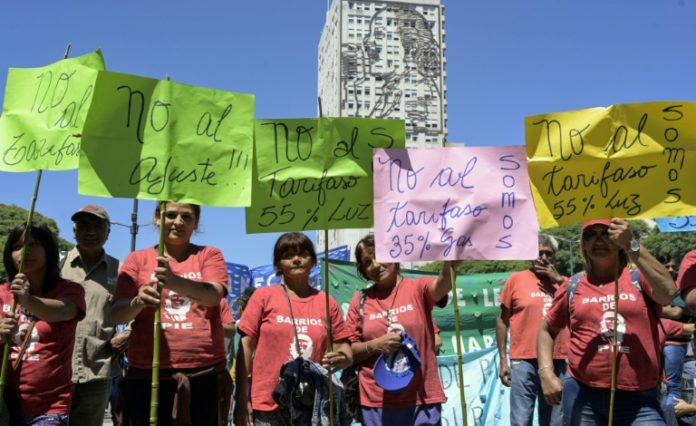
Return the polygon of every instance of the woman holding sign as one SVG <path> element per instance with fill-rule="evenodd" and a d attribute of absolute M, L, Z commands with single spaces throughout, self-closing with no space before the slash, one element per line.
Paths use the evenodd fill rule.
<path fill-rule="evenodd" d="M 326 305 L 326 294 L 311 287 L 309 279 L 312 268 L 317 263 L 317 257 L 312 241 L 304 234 L 295 231 L 281 235 L 274 245 L 273 264 L 282 281 L 281 285 L 258 288 L 250 298 L 237 327 L 241 337 L 237 366 L 237 424 L 273 425 L 278 426 L 296 424 L 292 419 L 303 418 L 309 424 L 324 424 L 318 416 L 324 416 L 323 408 L 313 407 L 314 402 L 320 400 L 326 401 L 326 395 L 319 395 L 321 385 L 304 397 L 304 389 L 299 384 L 293 394 L 303 394 L 302 399 L 306 404 L 294 400 L 290 409 L 278 405 L 277 400 L 284 400 L 286 396 L 278 393 L 279 375 L 281 367 L 300 357 L 334 370 L 346 368 L 352 364 L 352 354 L 348 340 L 349 334 L 337 303 L 332 297 L 328 297 L 331 322 L 333 346 L 327 354 Z M 340 414 L 336 403 L 334 414 Z M 251 379 L 251 386 L 248 385 L 247 379 Z"/>
<path fill-rule="evenodd" d="M 664 425 L 657 391 L 660 378 L 660 343 L 658 325 L 661 306 L 670 302 L 676 292 L 676 287 L 666 268 L 638 243 L 625 220 L 615 218 L 611 220 L 592 220 L 584 223 L 581 241 L 581 248 L 587 273 L 575 275 L 557 291 L 553 303 L 540 327 L 537 339 L 539 374 L 544 395 L 549 404 L 562 404 L 564 424 L 607 424 L 610 411 L 614 332 L 617 336 L 616 389 L 613 400 L 613 422 L 618 425 L 631 424 Z M 570 341 L 568 351 L 568 376 L 562 383 L 554 373 L 552 355 L 554 339 L 566 325 L 570 330 Z M 615 301 L 615 279 L 618 279 L 618 316 L 614 317 Z M 634 271 L 627 267 L 629 260 L 638 267 Z"/>
<path fill-rule="evenodd" d="M 155 213 L 155 224 L 164 228 L 164 257 L 158 257 L 157 247 L 151 247 L 131 253 L 125 260 L 118 278 L 113 307 L 113 320 L 119 324 L 133 320 L 128 356 L 130 365 L 122 383 L 124 400 L 124 425 L 148 424 L 151 387 L 154 309 L 160 305 L 162 334 L 160 360 L 160 381 L 158 415 L 159 425 L 175 423 L 191 424 L 191 416 L 195 416 L 194 424 L 207 425 L 225 424 L 228 410 L 231 380 L 227 372 L 220 304 L 228 285 L 228 274 L 223 256 L 217 248 L 192 244 L 190 240 L 200 221 L 200 206 L 192 204 L 168 202 L 158 203 Z M 160 223 L 160 204 L 165 206 L 164 223 Z"/>
<path fill-rule="evenodd" d="M 0 301 L 2 308 L 0 323 L 0 343 L 10 342 L 11 350 L 7 366 L 8 380 L 4 392 L 7 407 L 14 418 L 12 424 L 45 424 L 58 425 L 67 424 L 71 397 L 72 353 L 77 323 L 85 315 L 84 288 L 79 284 L 63 280 L 60 276 L 58 244 L 52 231 L 45 224 L 35 224 L 31 227 L 23 264 L 23 273 L 19 272 L 20 260 L 25 237 L 25 223 L 12 229 L 4 248 L 3 262 L 11 282 L 0 286 Z M 16 315 L 11 313 L 13 298 L 17 305 Z"/>
<path fill-rule="evenodd" d="M 360 364 L 359 376 L 359 394 L 363 424 L 370 426 L 386 424 L 431 425 L 440 424 L 441 405 L 446 399 L 440 382 L 434 348 L 435 340 L 432 317 L 433 306 L 444 307 L 447 302 L 447 295 L 451 288 L 451 262 L 445 262 L 439 277 L 404 278 L 400 273 L 398 263 L 378 263 L 375 257 L 375 240 L 373 234 L 360 239 L 355 249 L 355 254 L 359 275 L 375 284 L 358 292 L 352 298 L 347 318 L 355 361 Z"/>

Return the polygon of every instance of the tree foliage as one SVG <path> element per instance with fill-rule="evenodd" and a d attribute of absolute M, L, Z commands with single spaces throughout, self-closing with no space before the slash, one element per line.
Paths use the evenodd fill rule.
<path fill-rule="evenodd" d="M 0 250 L 4 250 L 5 243 L 10 232 L 19 224 L 26 222 L 28 215 L 28 210 L 22 208 L 15 205 L 7 205 L 0 203 Z M 58 236 L 59 234 L 59 229 L 55 221 L 35 211 L 34 216 L 34 222 L 43 222 Z M 60 250 L 68 250 L 72 248 L 72 244 L 62 238 L 58 237 L 58 242 Z M 0 276 L 4 282 L 7 279 L 4 265 L 0 261 Z"/>
<path fill-rule="evenodd" d="M 652 226 L 642 220 L 630 221 L 631 229 L 636 237 L 650 253 L 657 257 L 667 255 L 675 259 L 678 264 L 685 253 L 696 248 L 696 232 L 661 233 L 656 226 Z M 572 224 L 544 230 L 541 232 L 554 236 L 560 245 L 556 256 L 556 269 L 566 277 L 583 270 L 583 260 L 580 248 L 581 224 Z M 529 267 L 530 263 L 526 261 L 464 261 L 459 270 L 460 274 L 503 272 L 510 272 L 522 270 Z M 421 267 L 422 270 L 437 271 L 441 268 L 443 262 L 432 262 Z"/>

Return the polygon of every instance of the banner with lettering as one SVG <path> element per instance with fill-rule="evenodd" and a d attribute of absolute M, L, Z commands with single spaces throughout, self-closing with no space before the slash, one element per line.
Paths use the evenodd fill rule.
<path fill-rule="evenodd" d="M 696 231 L 696 216 L 679 216 L 677 217 L 665 218 L 661 218 L 655 219 L 658 229 L 662 232 L 679 232 Z"/>
<path fill-rule="evenodd" d="M 376 254 L 378 261 L 385 262 L 470 259 L 502 260 L 507 259 L 535 259 L 538 255 L 538 226 L 529 186 L 524 147 L 474 147 L 391 150 L 377 149 L 373 158 L 374 178 Z"/>
<path fill-rule="evenodd" d="M 546 114 L 526 117 L 526 148 L 532 189 L 541 227 L 546 228 L 600 218 L 622 217 L 631 219 L 665 217 L 696 214 L 696 167 L 684 167 L 696 161 L 696 103 L 684 102 L 651 102 Z"/>
<path fill-rule="evenodd" d="M 253 190 L 251 207 L 246 209 L 246 232 L 252 233 L 371 227 L 373 223 L 373 202 L 371 165 L 373 148 L 386 147 L 403 147 L 405 143 L 405 129 L 403 120 L 382 120 L 359 118 L 321 118 L 317 119 L 289 119 L 255 120 L 255 147 L 257 160 L 254 164 Z"/>
<path fill-rule="evenodd" d="M 498 377 L 499 371 L 499 357 L 497 348 L 494 347 L 466 354 L 462 358 L 462 363 L 467 411 L 467 424 L 478 426 L 503 426 L 510 425 L 510 388 L 503 386 Z M 465 424 L 462 420 L 460 400 L 460 384 L 458 378 L 457 355 L 438 357 L 438 367 L 440 378 L 446 398 L 446 402 L 442 404 L 442 426 L 456 426 Z M 531 425 L 538 425 L 538 416 L 536 412 Z"/>
<path fill-rule="evenodd" d="M 495 330 L 497 318 L 500 312 L 498 299 L 504 284 L 510 273 L 497 273 L 462 275 L 457 275 L 457 295 L 456 299 L 459 304 L 462 352 L 474 352 L 495 345 Z M 344 315 L 347 314 L 351 299 L 356 291 L 371 284 L 358 276 L 355 264 L 347 261 L 329 260 L 329 277 L 331 285 L 330 293 L 337 301 Z M 439 327 L 443 344 L 441 350 L 441 355 L 456 355 L 456 339 L 454 317 L 452 303 L 452 295 L 446 308 L 433 308 L 433 318 Z M 439 273 L 411 270 L 400 270 L 404 275 L 410 277 L 432 276 L 436 277 Z"/>
<path fill-rule="evenodd" d="M 0 122 L 0 171 L 23 172 L 35 170 L 62 170 L 75 169 L 78 165 L 80 146 L 80 135 L 91 103 L 98 71 L 104 69 L 104 62 L 101 51 L 98 51 L 74 58 L 65 59 L 43 67 L 33 68 L 9 68 L 8 73 L 5 94 Z"/>
<path fill-rule="evenodd" d="M 253 155 L 253 130 L 254 96 L 112 72 L 100 72 L 88 118 L 82 136 L 82 152 L 79 163 L 79 192 L 84 195 L 180 201 L 205 205 L 237 207 L 248 206 L 251 201 L 251 175 Z"/>

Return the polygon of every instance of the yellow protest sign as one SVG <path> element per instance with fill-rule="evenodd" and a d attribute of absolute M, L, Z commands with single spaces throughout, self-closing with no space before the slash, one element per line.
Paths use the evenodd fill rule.
<path fill-rule="evenodd" d="M 248 233 L 372 227 L 373 222 L 372 149 L 382 147 L 403 148 L 405 144 L 405 129 L 403 120 L 383 120 L 360 118 L 321 118 L 317 119 L 289 119 L 255 120 L 255 156 L 251 207 L 246 209 L 246 229 Z"/>
<path fill-rule="evenodd" d="M 253 149 L 253 126 L 254 96 L 112 72 L 100 72 L 94 96 L 82 137 L 82 151 L 79 163 L 78 188 L 81 194 L 100 196 L 180 201 L 206 205 L 241 207 L 251 203 L 251 180 Z"/>
<path fill-rule="evenodd" d="M 546 228 L 592 219 L 618 217 L 633 219 L 696 214 L 696 168 L 686 166 L 696 159 L 696 103 L 682 102 L 652 102 L 648 103 L 628 104 L 527 117 L 525 121 L 527 158 L 532 189 L 541 228 Z"/>
<path fill-rule="evenodd" d="M 65 59 L 43 67 L 35 68 L 9 68 L 2 114 L 0 121 L 0 171 L 21 172 L 36 170 L 65 170 L 77 168 L 80 149 L 80 139 L 74 136 L 81 132 L 91 102 L 98 71 L 105 69 L 101 50 L 75 58 Z"/>

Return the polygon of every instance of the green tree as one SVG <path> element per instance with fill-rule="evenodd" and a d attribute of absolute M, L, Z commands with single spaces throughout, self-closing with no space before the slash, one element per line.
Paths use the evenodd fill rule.
<path fill-rule="evenodd" d="M 9 234 L 14 227 L 21 223 L 27 222 L 28 214 L 28 210 L 22 208 L 15 205 L 7 205 L 0 203 L 0 250 L 4 250 L 5 243 Z M 49 228 L 58 236 L 59 234 L 59 229 L 55 221 L 35 211 L 34 216 L 34 221 L 46 223 Z M 61 250 L 67 250 L 71 249 L 73 245 L 62 238 L 58 237 L 58 243 Z M 0 276 L 4 282 L 7 280 L 6 273 L 4 266 L 0 261 Z"/>
<path fill-rule="evenodd" d="M 458 270 L 458 274 L 470 274 L 485 273 L 504 272 L 519 271 L 527 268 L 531 265 L 529 261 L 491 261 L 487 260 L 483 261 L 479 260 L 467 260 L 462 262 L 462 263 Z M 428 271 L 440 271 L 443 262 L 439 261 L 427 263 L 418 269 Z"/>
<path fill-rule="evenodd" d="M 658 258 L 668 256 L 674 259 L 678 265 L 682 258 L 688 251 L 696 249 L 696 232 L 679 232 L 661 233 L 656 226 L 654 229 L 640 240 L 643 245 L 652 254 Z"/>

